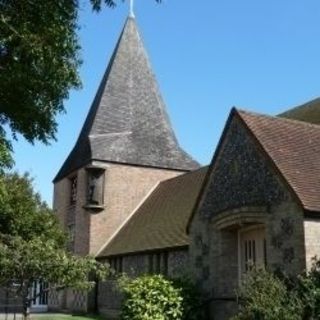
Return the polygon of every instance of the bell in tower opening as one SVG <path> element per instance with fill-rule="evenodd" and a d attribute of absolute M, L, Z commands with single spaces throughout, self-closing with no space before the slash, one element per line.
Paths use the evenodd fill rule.
<path fill-rule="evenodd" d="M 88 209 L 103 209 L 104 203 L 104 175 L 105 169 L 97 167 L 88 167 L 86 168 L 87 172 L 87 197 L 86 206 L 84 206 Z"/>

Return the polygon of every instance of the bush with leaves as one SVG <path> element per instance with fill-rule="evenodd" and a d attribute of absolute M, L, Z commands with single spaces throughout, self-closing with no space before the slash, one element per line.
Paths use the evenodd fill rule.
<path fill-rule="evenodd" d="M 283 278 L 282 279 L 270 272 L 263 270 L 256 270 L 258 271 L 253 271 L 248 275 L 243 283 L 239 293 L 241 302 L 239 314 L 232 319 L 235 320 L 254 320 L 258 319 L 265 320 L 301 320 L 303 313 L 303 304 L 296 291 L 297 290 L 290 290 L 287 285 L 287 281 Z"/>
<path fill-rule="evenodd" d="M 121 314 L 121 320 L 178 320 L 182 318 L 182 302 L 181 289 L 176 288 L 171 281 L 167 280 L 161 275 L 143 275 L 132 280 L 126 276 L 122 276 L 119 282 L 121 291 L 124 293 L 124 297 Z"/>
<path fill-rule="evenodd" d="M 203 306 L 203 302 L 202 296 L 200 292 L 196 287 L 192 280 L 186 275 L 179 278 L 172 279 L 173 285 L 181 291 L 182 301 L 182 320 L 201 320 L 206 319 L 205 311 Z"/>
<path fill-rule="evenodd" d="M 320 319 L 320 260 L 314 258 L 314 262 L 310 271 L 306 274 L 298 276 L 295 286 L 292 290 L 296 291 L 299 298 L 304 307 L 303 315 L 303 319 Z"/>
<path fill-rule="evenodd" d="M 170 280 L 161 275 L 143 275 L 132 279 L 123 274 L 119 281 L 121 291 L 125 294 L 122 306 L 121 320 L 198 320 L 205 319 L 201 306 L 202 303 L 201 296 L 191 281 L 187 278 L 182 278 Z"/>

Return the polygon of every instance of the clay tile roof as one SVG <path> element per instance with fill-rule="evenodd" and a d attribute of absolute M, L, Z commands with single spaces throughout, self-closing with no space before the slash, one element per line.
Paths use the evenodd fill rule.
<path fill-rule="evenodd" d="M 135 19 L 129 17 L 126 22 L 92 104 L 75 146 L 67 158 L 54 180 L 60 180 L 72 172 L 94 160 L 98 160 L 137 165 L 174 169 L 187 171 L 199 168 L 199 164 L 181 148 L 172 129 L 165 105 L 163 100 L 146 51 L 143 44 Z"/>
<path fill-rule="evenodd" d="M 262 147 L 270 157 L 283 176 L 300 200 L 304 208 L 311 211 L 320 211 L 320 126 L 300 121 L 261 115 L 238 110 L 237 113 L 260 143 Z"/>
<path fill-rule="evenodd" d="M 307 122 L 315 124 L 320 124 L 320 98 L 318 98 L 304 104 L 288 110 L 278 116 L 280 116 L 286 118 L 298 120 Z"/>
<path fill-rule="evenodd" d="M 146 200 L 138 209 L 107 246 L 100 252 L 99 257 L 103 257 L 141 252 L 160 249 L 188 246 L 189 242 L 186 232 L 186 227 L 207 171 L 207 167 L 203 167 L 195 171 L 161 182 Z"/>

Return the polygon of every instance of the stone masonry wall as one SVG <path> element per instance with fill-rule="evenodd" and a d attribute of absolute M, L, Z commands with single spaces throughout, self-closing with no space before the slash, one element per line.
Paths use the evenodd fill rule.
<path fill-rule="evenodd" d="M 303 225 L 304 213 L 300 206 L 293 199 L 271 207 L 267 217 L 266 229 L 267 251 L 267 264 L 270 269 L 284 271 L 288 274 L 296 274 L 305 270 L 306 266 L 305 255 L 304 230 Z"/>
<path fill-rule="evenodd" d="M 188 267 L 189 265 L 189 257 L 188 250 L 179 250 L 175 251 L 170 251 L 168 254 L 168 276 L 171 277 L 177 277 L 182 276 L 190 271 Z"/>
<path fill-rule="evenodd" d="M 312 259 L 315 257 L 320 258 L 320 222 L 318 219 L 314 219 L 308 218 L 309 219 L 305 219 L 304 224 L 305 245 L 306 255 L 306 263 L 307 269 L 310 269 L 312 265 Z"/>
<path fill-rule="evenodd" d="M 211 316 L 216 320 L 221 320 L 228 319 L 237 310 L 237 306 L 236 302 L 226 301 L 229 299 L 235 299 L 239 283 L 238 238 L 238 232 L 240 225 L 225 229 L 221 229 L 216 226 L 211 221 L 203 220 L 197 215 L 192 224 L 190 232 L 191 238 L 190 253 L 191 265 L 195 279 L 207 298 L 228 299 L 225 301 L 216 301 L 210 304 L 211 312 Z M 305 243 L 311 255 L 320 249 L 316 241 L 316 230 L 315 225 L 304 224 L 309 227 L 308 231 L 304 231 L 303 226 L 303 212 L 300 207 L 293 201 L 287 201 L 276 206 L 272 206 L 265 215 L 265 226 L 267 249 L 267 265 L 269 269 L 283 271 L 289 274 L 296 274 L 302 272 L 306 267 L 305 259 L 304 232 L 309 240 Z M 310 246 L 311 243 L 315 244 Z"/>
<path fill-rule="evenodd" d="M 199 209 L 199 214 L 210 217 L 221 212 L 235 208 L 246 206 L 256 206 L 276 204 L 286 200 L 287 194 L 279 183 L 278 179 L 270 166 L 271 162 L 264 156 L 253 139 L 239 119 L 233 118 L 225 138 L 222 144 L 212 172 L 211 182 L 207 187 L 206 196 L 206 200 Z"/>
<path fill-rule="evenodd" d="M 256 224 L 265 226 L 267 250 L 267 264 L 270 269 L 278 269 L 293 274 L 305 270 L 305 250 L 304 243 L 303 210 L 297 203 L 295 198 L 273 168 L 246 130 L 237 119 L 233 119 L 222 145 L 204 195 L 190 228 L 190 263 L 195 279 L 207 298 L 216 298 L 210 305 L 210 319 L 221 320 L 229 319 L 237 310 L 236 291 L 239 285 L 238 232 L 241 228 Z M 226 218 L 224 226 L 217 222 L 222 217 Z M 250 208 L 261 208 L 262 211 L 250 212 Z M 234 299 L 234 302 L 227 300 Z"/>

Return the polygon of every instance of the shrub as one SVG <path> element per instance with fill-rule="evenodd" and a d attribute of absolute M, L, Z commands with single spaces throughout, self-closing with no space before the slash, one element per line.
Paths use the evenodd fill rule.
<path fill-rule="evenodd" d="M 239 292 L 241 301 L 239 314 L 233 320 L 248 320 L 252 319 L 271 320 L 279 319 L 290 320 L 313 320 L 320 319 L 320 261 L 315 257 L 310 271 L 291 278 L 286 277 L 280 274 L 276 275 L 265 270 L 254 271 L 248 275 Z"/>
<path fill-rule="evenodd" d="M 239 314 L 232 319 L 237 320 L 276 320 L 280 319 L 285 320 L 301 320 L 303 313 L 303 304 L 296 291 L 288 288 L 285 280 L 276 276 L 270 272 L 262 270 L 257 271 L 252 271 L 245 280 L 239 292 L 241 301 Z"/>
<path fill-rule="evenodd" d="M 296 285 L 294 289 L 297 293 L 299 298 L 304 306 L 304 310 L 303 319 L 320 319 L 320 261 L 314 258 L 314 262 L 312 268 L 307 274 L 298 276 Z"/>
<path fill-rule="evenodd" d="M 183 277 L 172 279 L 173 285 L 177 288 L 181 289 L 182 303 L 182 315 L 181 320 L 201 320 L 206 319 L 203 303 L 202 295 L 191 280 L 186 276 Z"/>
<path fill-rule="evenodd" d="M 161 275 L 143 275 L 135 279 L 131 279 L 126 276 L 122 276 L 119 281 L 121 291 L 125 294 L 122 305 L 121 320 L 200 320 L 205 319 L 201 306 L 202 301 L 199 293 L 191 281 L 187 278 L 182 278 L 170 280 Z"/>
<path fill-rule="evenodd" d="M 120 288 L 124 294 L 124 298 L 122 306 L 121 317 L 122 320 L 180 320 L 182 316 L 182 302 L 181 289 L 176 288 L 171 281 L 167 280 L 161 275 L 144 275 L 134 279 L 130 279 L 127 277 L 122 277 L 120 281 Z"/>

